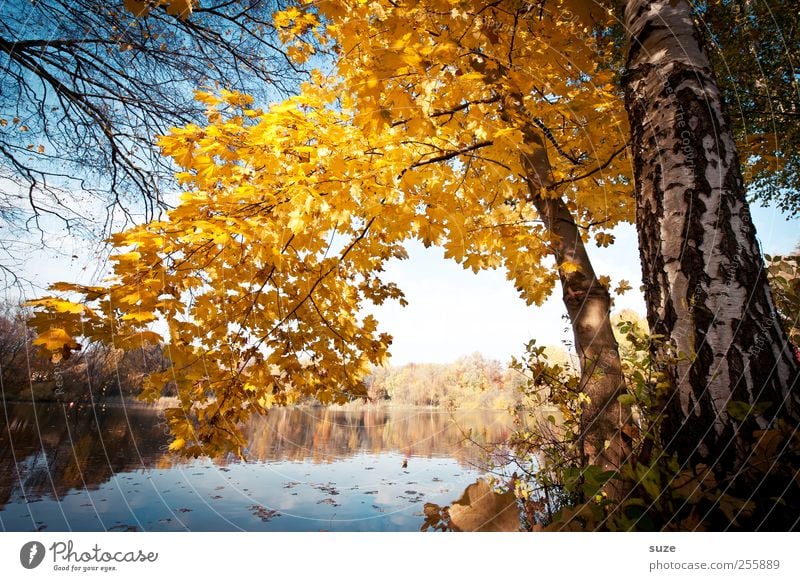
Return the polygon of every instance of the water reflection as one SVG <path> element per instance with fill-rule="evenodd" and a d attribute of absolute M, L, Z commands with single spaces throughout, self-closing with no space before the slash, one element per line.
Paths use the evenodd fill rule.
<path fill-rule="evenodd" d="M 483 459 L 480 445 L 503 440 L 511 428 L 504 413 L 464 413 L 453 416 L 437 410 L 381 409 L 338 411 L 323 408 L 279 409 L 246 425 L 250 462 L 243 463 L 231 458 L 185 461 L 164 453 L 168 440 L 156 409 L 129 406 L 85 407 L 58 405 L 7 404 L 0 412 L 0 524 L 4 530 L 109 530 L 418 530 L 422 505 L 427 500 L 450 502 L 478 472 Z"/>
<path fill-rule="evenodd" d="M 453 457 L 466 464 L 476 464 L 482 461 L 480 445 L 502 441 L 509 435 L 510 423 L 505 414 L 486 412 L 450 413 L 434 409 L 391 409 L 383 408 L 352 411 L 342 411 L 323 408 L 273 410 L 267 417 L 254 419 L 244 431 L 249 443 L 248 452 L 252 458 L 263 461 L 279 460 L 329 462 L 365 453 L 378 454 L 392 451 L 411 457 Z"/>
<path fill-rule="evenodd" d="M 0 506 L 20 499 L 30 501 L 49 494 L 57 499 L 72 489 L 96 486 L 108 480 L 113 474 L 155 465 L 163 456 L 162 450 L 167 438 L 157 421 L 158 415 L 151 409 L 140 407 L 100 407 L 57 405 L 6 404 L 0 422 Z"/>

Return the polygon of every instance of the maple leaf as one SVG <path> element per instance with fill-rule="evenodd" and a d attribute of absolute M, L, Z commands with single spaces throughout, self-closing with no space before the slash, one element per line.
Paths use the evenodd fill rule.
<path fill-rule="evenodd" d="M 43 346 L 49 351 L 72 350 L 76 350 L 80 349 L 80 345 L 62 328 L 55 327 L 41 333 L 34 339 L 33 344 Z"/>
<path fill-rule="evenodd" d="M 632 289 L 632 287 L 628 281 L 624 279 L 621 279 L 618 284 L 614 291 L 617 295 L 622 295 L 627 291 Z"/>

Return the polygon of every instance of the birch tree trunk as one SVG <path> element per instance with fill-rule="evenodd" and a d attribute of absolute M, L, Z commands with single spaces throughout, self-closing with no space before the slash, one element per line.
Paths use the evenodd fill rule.
<path fill-rule="evenodd" d="M 776 416 L 798 416 L 798 364 L 775 311 L 746 197 L 732 132 L 717 84 L 686 0 L 628 0 L 624 11 L 628 40 L 627 72 L 624 77 L 625 103 L 631 125 L 639 242 L 650 330 L 667 338 L 661 356 L 678 355 L 678 360 L 665 368 L 675 388 L 665 406 L 664 444 L 683 461 L 703 462 L 729 475 L 737 469 L 748 451 L 737 448 L 741 417 L 735 419 L 728 413 L 730 402 L 744 402 L 752 407 L 749 419 L 764 429 Z"/>

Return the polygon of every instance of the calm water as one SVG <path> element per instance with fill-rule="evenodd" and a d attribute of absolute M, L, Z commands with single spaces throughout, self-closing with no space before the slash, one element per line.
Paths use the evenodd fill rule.
<path fill-rule="evenodd" d="M 168 439 L 159 423 L 159 412 L 150 408 L 114 406 L 100 408 L 54 405 L 7 404 L 0 409 L 0 531 L 100 531 L 107 530 L 210 531 L 419 531 L 424 503 L 451 504 L 482 472 L 482 451 L 475 443 L 502 442 L 511 429 L 506 413 L 449 413 L 433 410 L 393 410 L 335 411 L 323 409 L 279 409 L 248 424 L 250 460 L 180 460 L 163 452 Z"/>

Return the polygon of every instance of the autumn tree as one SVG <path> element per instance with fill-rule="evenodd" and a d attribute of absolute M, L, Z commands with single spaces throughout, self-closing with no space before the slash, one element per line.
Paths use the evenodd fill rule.
<path fill-rule="evenodd" d="M 270 18 L 281 2 L 210 0 L 192 5 L 186 0 L 161 1 L 119 0 L 10 0 L 0 3 L 0 226 L 4 228 L 0 244 L 4 251 L 1 267 L 10 278 L 18 274 L 22 257 L 30 254 L 13 239 L 37 228 L 49 235 L 62 230 L 98 236 L 129 221 L 154 218 L 175 200 L 174 166 L 154 148 L 154 136 L 202 118 L 202 110 L 191 93 L 200 86 L 245 90 L 263 100 L 291 92 L 305 76 L 280 45 Z"/>
<path fill-rule="evenodd" d="M 383 367 L 372 370 L 366 380 L 371 400 L 376 402 L 389 401 L 393 404 L 416 405 L 435 405 L 448 408 L 473 409 L 484 408 L 507 409 L 517 401 L 517 374 L 503 367 L 499 361 L 486 359 L 478 353 L 447 364 L 410 363 L 399 367 Z"/>
<path fill-rule="evenodd" d="M 797 216 L 800 211 L 800 86 L 797 73 L 800 60 L 800 23 L 796 3 L 791 0 L 752 1 L 748 0 L 707 0 L 693 4 L 698 31 L 703 35 L 708 56 L 715 73 L 719 89 L 730 110 L 729 121 L 737 146 L 749 197 L 764 203 L 773 203 L 788 215 Z"/>
<path fill-rule="evenodd" d="M 770 296 L 767 274 L 751 219 L 729 116 L 687 1 L 629 0 L 624 11 L 630 46 L 624 83 L 626 107 L 630 118 L 637 206 L 637 221 L 650 329 L 666 340 L 661 355 L 675 389 L 666 406 L 665 436 L 668 449 L 676 451 L 683 461 L 703 462 L 728 475 L 738 469 L 748 454 L 740 438 L 753 426 L 765 429 L 781 417 L 798 417 L 798 363 Z M 734 419 L 729 410 L 734 403 L 745 404 L 747 413 Z"/>
<path fill-rule="evenodd" d="M 210 453 L 242 444 L 235 425 L 251 414 L 311 393 L 324 402 L 364 394 L 363 373 L 386 357 L 390 338 L 378 332 L 375 319 L 357 314 L 362 303 L 402 298 L 401 291 L 379 277 L 384 261 L 404 255 L 402 242 L 414 238 L 444 247 L 447 256 L 474 270 L 503 267 L 528 303 L 541 303 L 559 278 L 575 334 L 585 396 L 581 443 L 589 459 L 606 469 L 616 469 L 628 453 L 621 430 L 629 414 L 617 399 L 623 388 L 615 339 L 609 323 L 609 281 L 595 275 L 584 245 L 591 235 L 603 247 L 614 240 L 607 230 L 632 217 L 623 154 L 628 133 L 612 73 L 597 66 L 595 46 L 578 33 L 582 24 L 520 2 L 457 3 L 441 0 L 423 4 L 328 2 L 290 8 L 276 15 L 275 23 L 298 62 L 315 50 L 329 50 L 337 62 L 333 76 L 316 71 L 298 95 L 262 111 L 241 93 L 198 94 L 208 111 L 206 126 L 187 124 L 161 139 L 162 150 L 184 169 L 178 176 L 186 191 L 179 206 L 163 218 L 116 235 L 115 276 L 107 285 L 92 287 L 61 284 L 54 289 L 79 293 L 72 301 L 47 297 L 36 304 L 59 317 L 55 325 L 44 312 L 36 316 L 40 342 L 57 351 L 74 347 L 76 337 L 104 337 L 128 345 L 157 338 L 147 327 L 155 320 L 165 321 L 182 408 L 170 412 L 176 449 Z M 155 398 L 167 376 L 152 375 L 149 396 Z"/>

